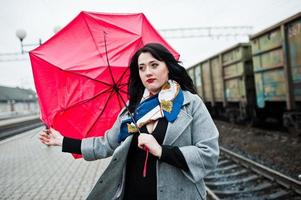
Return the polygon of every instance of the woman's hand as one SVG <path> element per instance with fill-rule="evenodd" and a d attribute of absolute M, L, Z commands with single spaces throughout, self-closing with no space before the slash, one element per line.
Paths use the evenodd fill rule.
<path fill-rule="evenodd" d="M 157 141 L 153 136 L 154 135 L 142 133 L 138 136 L 138 147 L 142 149 L 146 149 L 145 148 L 149 149 L 149 152 L 155 156 L 159 158 L 161 157 L 162 153 L 162 148 Z"/>
<path fill-rule="evenodd" d="M 42 143 L 49 146 L 62 146 L 63 138 L 63 136 L 57 131 L 53 129 L 45 129 L 39 134 L 39 138 L 41 142 Z"/>

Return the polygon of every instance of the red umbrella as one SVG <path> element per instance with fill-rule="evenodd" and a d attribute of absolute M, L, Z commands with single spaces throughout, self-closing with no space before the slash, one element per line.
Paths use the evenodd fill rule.
<path fill-rule="evenodd" d="M 124 106 L 123 101 L 127 101 L 127 84 L 129 73 L 129 60 L 134 53 L 145 44 L 153 42 L 161 43 L 178 59 L 179 55 L 157 32 L 142 13 L 132 14 L 113 14 L 86 12 L 82 12 L 59 32 L 42 45 L 30 52 L 30 56 L 36 89 L 38 94 L 41 113 L 41 119 L 48 127 L 52 127 L 57 130 L 65 136 L 80 139 L 87 137 L 98 136 L 104 135 L 105 131 L 111 127 L 120 111 Z"/>

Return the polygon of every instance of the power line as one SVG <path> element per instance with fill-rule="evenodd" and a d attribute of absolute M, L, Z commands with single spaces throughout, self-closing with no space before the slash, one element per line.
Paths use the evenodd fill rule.
<path fill-rule="evenodd" d="M 12 59 L 0 59 L 0 62 L 15 62 L 22 61 L 26 61 L 29 59 L 23 58 L 16 58 Z"/>
<path fill-rule="evenodd" d="M 9 53 L 0 53 L 0 56 L 8 56 L 21 55 L 21 53 L 19 52 L 11 52 Z"/>
<path fill-rule="evenodd" d="M 165 39 L 171 39 L 194 38 L 198 38 L 202 37 L 211 38 L 218 38 L 216 39 L 222 38 L 237 37 L 248 36 L 252 34 L 253 28 L 254 27 L 248 26 L 209 26 L 205 27 L 193 27 L 181 28 L 159 29 L 159 31 Z M 0 54 L 0 62 L 7 62 L 22 61 L 29 60 L 26 58 L 20 58 L 20 56 L 25 55 L 24 53 L 28 53 L 28 51 L 24 51 L 22 54 L 21 52 L 1 53 Z M 22 46 L 35 45 L 35 44 L 26 44 Z"/>
<path fill-rule="evenodd" d="M 253 31 L 253 27 L 251 26 L 210 26 L 206 27 L 197 27 L 179 28 L 163 29 L 159 29 L 159 31 L 162 35 L 164 38 L 169 39 L 167 38 L 174 39 L 189 38 L 206 37 L 213 38 L 230 37 L 247 36 L 251 35 Z"/>
<path fill-rule="evenodd" d="M 24 51 L 23 55 L 21 52 L 14 52 L 4 53 L 0 53 L 0 62 L 10 62 L 27 61 L 28 59 L 28 54 L 27 56 L 28 51 Z M 27 57 L 24 57 L 25 56 Z"/>

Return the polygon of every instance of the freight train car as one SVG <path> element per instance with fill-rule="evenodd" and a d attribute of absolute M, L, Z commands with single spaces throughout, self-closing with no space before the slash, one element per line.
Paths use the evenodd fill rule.
<path fill-rule="evenodd" d="M 295 133 L 301 134 L 301 12 L 295 15 L 250 37 L 250 43 L 238 44 L 211 57 L 193 66 L 187 70 L 196 85 L 198 94 L 202 97 L 212 115 L 224 116 L 231 121 L 238 121 L 247 120 L 258 123 L 258 122 L 265 123 L 267 119 L 276 119 Z"/>
<path fill-rule="evenodd" d="M 256 91 L 256 102 L 258 108 L 257 117 L 264 121 L 265 118 L 272 117 L 276 118 L 286 126 L 298 132 L 301 130 L 301 12 L 295 15 L 250 37 L 250 42 L 252 46 L 253 69 L 254 71 Z"/>
<path fill-rule="evenodd" d="M 209 110 L 213 116 L 220 116 L 228 118 L 231 121 L 240 121 L 252 118 L 254 111 L 255 94 L 251 52 L 251 46 L 247 43 L 240 43 L 209 58 L 193 66 L 187 70 L 189 75 L 193 80 L 196 86 L 198 94 L 202 97 Z"/>

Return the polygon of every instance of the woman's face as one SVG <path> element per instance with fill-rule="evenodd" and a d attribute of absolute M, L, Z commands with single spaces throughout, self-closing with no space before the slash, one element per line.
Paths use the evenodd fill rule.
<path fill-rule="evenodd" d="M 150 53 L 146 52 L 147 53 L 141 53 L 139 57 L 138 58 L 138 65 L 139 75 L 142 82 L 145 88 L 147 88 L 152 94 L 156 94 L 160 91 L 163 84 L 167 82 L 168 80 L 168 75 L 169 71 L 165 62 L 155 59 Z"/>

